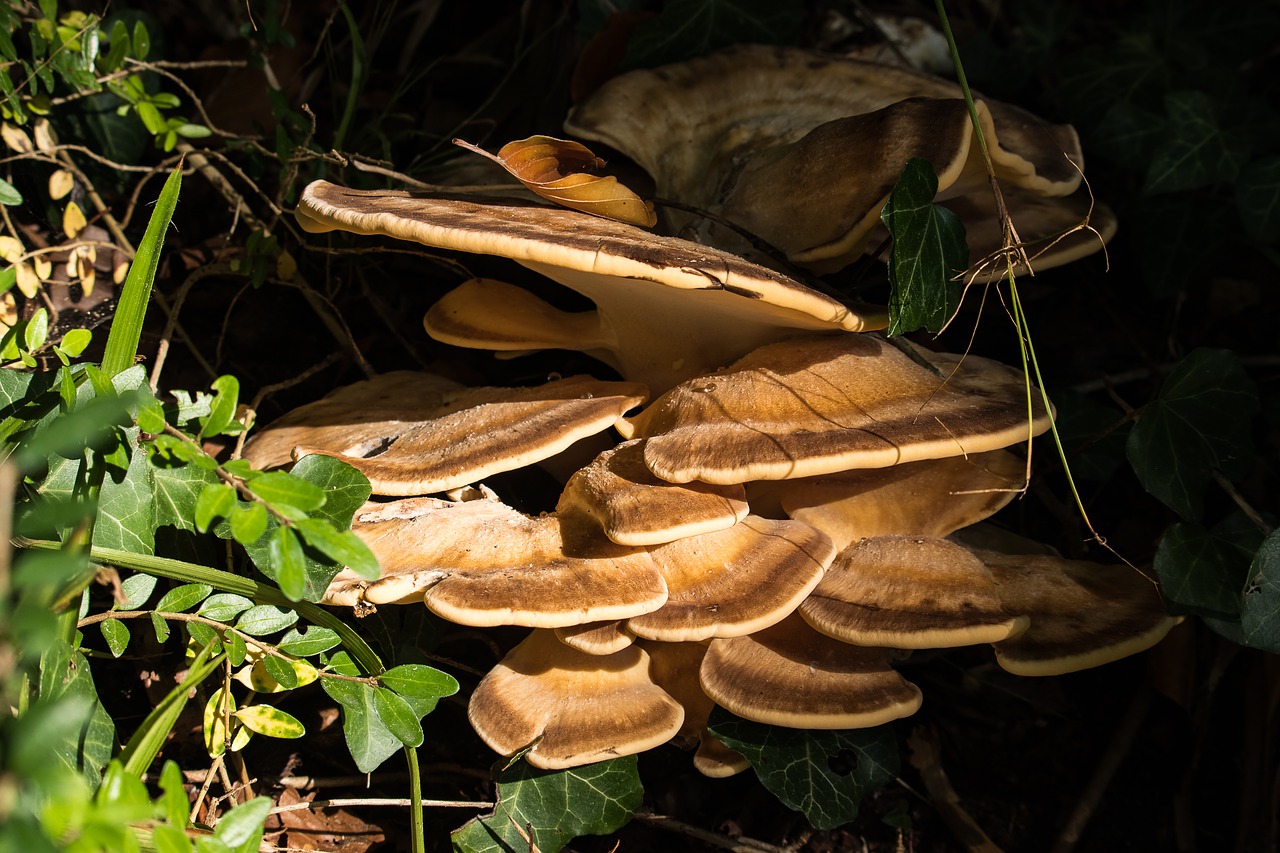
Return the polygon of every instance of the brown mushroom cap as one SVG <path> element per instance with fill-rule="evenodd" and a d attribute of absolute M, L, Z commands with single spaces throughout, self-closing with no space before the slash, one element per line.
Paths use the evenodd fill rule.
<path fill-rule="evenodd" d="M 579 440 L 613 426 L 625 411 L 642 403 L 648 390 L 637 383 L 605 382 L 585 376 L 570 377 L 531 388 L 492 388 L 436 389 L 435 377 L 414 381 L 411 374 L 393 373 L 350 386 L 283 416 L 247 444 L 245 457 L 259 467 L 279 464 L 286 447 L 292 456 L 317 453 L 333 456 L 351 464 L 369 478 L 376 495 L 402 496 L 438 493 L 469 484 L 496 473 L 517 469 L 557 454 Z"/>
<path fill-rule="evenodd" d="M 557 505 L 557 512 L 580 512 L 594 519 L 613 542 L 634 547 L 656 545 L 731 527 L 746 518 L 749 510 L 742 485 L 716 485 L 701 483 L 673 484 L 660 480 L 644 466 L 642 441 L 630 441 L 600 454 L 590 465 L 575 472 L 568 480 Z"/>
<path fill-rule="evenodd" d="M 897 67 L 785 48 L 746 46 L 655 69 L 634 71 L 614 79 L 574 110 L 565 126 L 574 136 L 606 143 L 632 158 L 655 178 L 656 194 L 721 214 L 786 251 L 792 261 L 819 271 L 836 270 L 863 251 L 884 200 L 909 157 L 920 156 L 932 161 L 945 191 L 954 176 L 981 177 L 975 159 L 967 169 L 957 166 L 969 159 L 971 128 L 960 104 L 964 94 L 954 82 Z M 1004 186 L 1041 196 L 1065 197 L 1080 186 L 1083 160 L 1076 134 L 1069 126 L 1051 125 L 1015 107 L 976 96 L 993 167 Z M 686 214 L 667 212 L 673 228 L 693 230 L 701 241 L 743 252 L 742 238 L 709 220 L 695 222 Z M 1020 229 L 1023 239 L 1035 240 L 1052 233 L 1029 219 Z M 985 183 L 963 179 L 953 184 L 953 195 L 977 189 L 987 196 Z M 978 258 L 1000 246 L 999 233 L 993 243 L 970 240 Z M 1038 269 L 1064 262 L 1070 256 L 1054 252 L 1035 262 Z M 894 106 L 913 99 L 928 99 L 934 106 Z M 1015 221 L 1023 222 L 1019 204 L 1009 204 Z"/>
<path fill-rule="evenodd" d="M 707 647 L 700 643 L 672 643 L 641 641 L 639 645 L 650 655 L 650 675 L 654 682 L 679 703 L 685 709 L 684 721 L 677 739 L 684 745 L 699 744 L 693 760 L 695 768 L 710 778 L 725 778 L 744 771 L 750 766 L 747 759 L 718 740 L 708 731 L 707 724 L 715 703 L 703 691 L 699 678 L 699 672 Z"/>
<path fill-rule="evenodd" d="M 724 371 L 685 382 L 660 397 L 637 416 L 621 420 L 616 427 L 626 438 L 645 437 L 644 463 L 662 479 L 677 482 L 735 483 L 814 476 L 857 468 L 880 468 L 912 461 L 990 451 L 1021 441 L 1048 428 L 1050 419 L 1034 394 L 1034 420 L 1027 422 L 1027 391 L 1022 374 L 977 356 L 959 357 L 920 351 L 919 356 L 940 369 L 935 374 L 886 341 L 870 334 L 801 338 L 762 347 Z"/>
<path fill-rule="evenodd" d="M 841 641 L 858 645 L 910 649 L 942 648 L 1001 641 L 1027 628 L 1027 616 L 1013 616 L 1004 610 L 990 572 L 983 563 L 962 547 L 934 537 L 881 536 L 860 541 L 841 552 L 811 595 L 799 608 L 799 614 L 816 630 Z"/>
<path fill-rule="evenodd" d="M 825 532 L 839 552 L 865 538 L 897 534 L 941 537 L 986 518 L 1005 506 L 1024 486 L 1025 463 L 1010 451 L 998 450 L 982 453 L 906 463 L 883 468 L 853 470 L 809 478 L 760 482 L 748 485 L 749 503 L 758 510 L 773 503 L 788 516 Z"/>
<path fill-rule="evenodd" d="M 613 620 L 607 621 L 586 623 L 579 625 L 558 627 L 553 630 L 557 639 L 569 646 L 587 654 L 598 655 L 614 654 L 630 645 L 636 637 L 627 629 L 626 620 Z"/>
<path fill-rule="evenodd" d="M 639 637 L 667 642 L 695 641 L 753 633 L 778 622 L 796 609 L 819 581 L 836 552 L 826 535 L 800 522 L 769 520 L 751 516 L 729 529 L 686 538 L 650 549 L 650 555 L 665 578 L 670 597 L 660 609 L 627 620 L 628 630 Z"/>
<path fill-rule="evenodd" d="M 446 249 L 508 257 L 579 292 L 596 303 L 601 331 L 586 342 L 589 350 L 607 349 L 624 376 L 661 390 L 686 377 L 724 365 L 758 345 L 803 331 L 881 329 L 888 320 L 881 308 L 860 313 L 781 274 L 722 251 L 590 215 L 511 200 L 450 197 L 390 191 L 359 191 L 317 180 L 304 190 L 297 209 L 298 223 L 311 232 L 338 230 L 384 235 Z M 479 298 L 456 298 L 450 307 L 450 327 L 476 329 L 476 346 L 489 340 L 485 315 L 499 308 Z M 538 313 L 531 296 L 519 304 L 517 311 Z M 492 333 L 509 332 L 511 324 L 503 320 Z"/>
<path fill-rule="evenodd" d="M 1014 555 L 978 550 L 977 555 L 991 571 L 1003 609 L 1030 617 L 1030 627 L 1020 634 L 995 644 L 997 661 L 1005 669 L 1017 675 L 1057 675 L 1097 666 L 1146 650 L 1160 641 L 1181 618 L 1168 615 L 1156 585 L 1131 566 L 1100 564 L 1045 555 Z"/>
<path fill-rule="evenodd" d="M 915 713 L 921 702 L 921 692 L 889 666 L 889 652 L 846 644 L 818 633 L 796 614 L 754 635 L 712 641 L 702 664 L 700 678 L 708 697 L 737 716 L 758 722 L 792 728 L 837 729 L 873 727 Z"/>
<path fill-rule="evenodd" d="M 476 626 L 515 625 L 551 628 L 627 618 L 659 608 L 668 596 L 661 573 L 645 551 L 624 548 L 608 541 L 588 520 L 550 516 L 531 518 L 497 502 L 482 500 L 454 503 L 419 497 L 383 504 L 357 512 L 352 528 L 379 559 L 383 577 L 371 582 L 358 580 L 345 570 L 334 579 L 324 601 L 333 604 L 384 604 L 422 601 L 436 614 L 455 623 Z"/>
<path fill-rule="evenodd" d="M 470 700 L 468 715 L 475 732 L 495 751 L 509 757 L 530 746 L 525 756 L 532 766 L 547 769 L 563 769 L 644 751 L 672 739 L 680 729 L 685 715 L 682 706 L 649 679 L 649 655 L 634 645 L 609 656 L 590 656 L 561 644 L 550 631 L 535 631 L 507 655 L 478 685 Z"/>

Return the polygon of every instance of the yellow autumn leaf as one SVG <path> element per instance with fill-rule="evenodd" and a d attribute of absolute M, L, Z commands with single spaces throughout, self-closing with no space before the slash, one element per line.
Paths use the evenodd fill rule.
<path fill-rule="evenodd" d="M 10 263 L 14 263 L 24 254 L 24 248 L 21 242 L 15 238 L 7 235 L 0 235 L 0 258 Z"/>
<path fill-rule="evenodd" d="M 28 154 L 34 150 L 34 146 L 25 132 L 19 128 L 7 122 L 2 122 L 0 126 L 0 136 L 8 147 L 19 154 Z"/>
<path fill-rule="evenodd" d="M 31 266 L 24 262 L 16 265 L 16 284 L 20 292 L 29 299 L 35 297 L 39 291 L 40 280 Z"/>
<path fill-rule="evenodd" d="M 51 261 L 44 256 L 35 256 L 32 260 L 35 273 L 38 278 L 43 281 L 47 280 L 51 277 L 53 270 L 53 265 Z"/>
<path fill-rule="evenodd" d="M 644 227 L 653 227 L 657 220 L 653 205 L 645 201 L 612 176 L 601 176 L 587 173 L 604 166 L 604 162 L 582 144 L 547 136 L 533 136 L 526 139 L 507 143 L 495 155 L 460 139 L 452 140 L 455 144 L 495 161 L 513 175 L 528 189 L 540 196 L 568 208 Z"/>
<path fill-rule="evenodd" d="M 56 136 L 48 120 L 44 118 L 39 118 L 32 127 L 35 145 L 41 152 L 47 152 L 51 151 L 56 147 L 57 141 Z"/>
<path fill-rule="evenodd" d="M 75 239 L 80 232 L 86 226 L 87 222 L 82 210 L 76 202 L 69 202 L 65 210 L 63 217 L 63 228 L 64 232 L 69 239 Z"/>
<path fill-rule="evenodd" d="M 52 200 L 58 200 L 64 197 L 70 192 L 74 185 L 74 179 L 69 171 L 63 169 L 59 169 L 50 174 L 48 186 L 49 195 Z"/>

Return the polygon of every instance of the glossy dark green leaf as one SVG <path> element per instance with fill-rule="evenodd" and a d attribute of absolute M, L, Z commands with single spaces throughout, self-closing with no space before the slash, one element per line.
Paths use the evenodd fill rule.
<path fill-rule="evenodd" d="M 763 785 L 789 807 L 804 814 L 816 828 L 829 829 L 852 821 L 857 815 L 861 801 L 870 792 L 892 781 L 898 773 L 899 759 L 896 738 L 888 725 L 872 729 L 824 731 L 789 729 L 746 721 L 716 707 L 708 725 L 715 736 L 748 759 Z"/>
<path fill-rule="evenodd" d="M 157 584 L 156 577 L 142 573 L 137 573 L 123 579 L 121 583 L 121 590 L 124 594 L 124 600 L 116 602 L 113 609 L 125 611 L 140 609 L 145 604 L 153 593 Z"/>
<path fill-rule="evenodd" d="M 1163 142 L 1156 147 L 1147 169 L 1144 192 L 1152 194 L 1194 189 L 1234 180 L 1250 153 L 1250 140 L 1244 135 L 1224 131 L 1218 121 L 1213 100 L 1206 92 L 1190 90 L 1171 93 L 1165 96 L 1165 107 L 1169 122 Z"/>
<path fill-rule="evenodd" d="M 1224 349 L 1197 349 L 1181 361 L 1164 381 L 1156 398 L 1144 408 L 1125 445 L 1128 458 L 1145 490 L 1189 520 L 1198 520 L 1202 514 L 1203 492 L 1215 468 L 1231 478 L 1244 473 L 1252 457 L 1251 419 L 1258 410 L 1257 390 L 1234 354 Z"/>
<path fill-rule="evenodd" d="M 768 0 L 668 0 L 657 17 L 640 24 L 631 36 L 623 64 L 624 68 L 650 67 L 700 56 L 730 45 L 743 43 L 776 44 L 793 42 L 803 30 L 805 11 L 802 4 L 772 2 Z"/>
<path fill-rule="evenodd" d="M 348 748 L 357 767 L 363 773 L 371 772 L 404 746 L 379 718 L 375 708 L 375 689 L 370 685 L 363 683 L 324 678 L 320 680 L 326 693 L 343 706 L 343 731 Z"/>
<path fill-rule="evenodd" d="M 409 700 L 430 703 L 430 707 L 424 711 L 418 706 L 419 716 L 430 711 L 438 699 L 455 694 L 459 688 L 457 680 L 446 673 L 423 664 L 405 664 L 391 668 L 379 676 L 379 682 Z"/>
<path fill-rule="evenodd" d="M 153 611 L 150 615 L 150 619 L 157 642 L 162 644 L 167 641 L 171 633 L 171 630 L 168 621 L 162 617 L 159 612 Z"/>
<path fill-rule="evenodd" d="M 1280 652 L 1280 531 L 1276 531 L 1267 537 L 1258 550 L 1250 567 L 1248 582 L 1244 590 L 1241 617 L 1244 643 L 1271 652 Z"/>
<path fill-rule="evenodd" d="M 415 748 L 423 743 L 424 735 L 419 717 L 405 699 L 389 689 L 383 688 L 374 688 L 374 708 L 383 725 L 402 743 Z"/>
<path fill-rule="evenodd" d="M 154 502 L 153 506 L 156 527 L 169 526 L 178 530 L 195 531 L 195 502 L 207 486 L 218 483 L 217 475 L 211 470 L 194 465 L 164 465 L 157 457 L 151 456 L 151 477 Z"/>
<path fill-rule="evenodd" d="M 1206 619 L 1239 623 L 1241 603 L 1240 595 L 1248 577 L 1250 563 L 1263 536 L 1242 513 L 1236 513 L 1211 529 L 1194 522 L 1183 522 L 1171 526 L 1162 537 L 1153 560 L 1153 569 L 1160 582 L 1161 591 L 1170 613 L 1196 615 Z"/>
<path fill-rule="evenodd" d="M 1235 185 L 1236 202 L 1245 230 L 1261 241 L 1274 241 L 1280 237 L 1280 156 L 1271 156 L 1250 163 L 1241 170 Z"/>
<path fill-rule="evenodd" d="M 889 305 L 890 323 L 886 333 L 893 336 L 923 328 L 936 333 L 943 327 L 959 306 L 963 285 L 959 278 L 969 263 L 964 227 L 954 213 L 933 203 L 937 190 L 937 178 L 929 161 L 914 157 L 908 163 L 880 215 L 893 238 L 889 267 L 891 290 Z"/>
<path fill-rule="evenodd" d="M 498 776 L 497 803 L 493 812 L 470 821 L 452 835 L 455 849 L 473 853 L 508 853 L 531 850 L 530 842 L 543 853 L 556 853 L 577 836 L 608 834 L 625 825 L 643 801 L 643 789 L 637 770 L 637 758 L 633 755 L 562 771 L 537 770 L 521 760 Z M 521 836 L 521 830 L 530 832 L 529 841 Z"/>
<path fill-rule="evenodd" d="M 273 655 L 267 655 L 262 659 L 263 667 L 272 678 L 284 689 L 290 690 L 298 687 L 298 675 L 291 665 L 286 661 Z"/>
<path fill-rule="evenodd" d="M 206 600 L 212 594 L 212 587 L 207 584 L 183 584 L 172 589 L 165 593 L 157 603 L 155 609 L 164 612 L 183 612 Z"/>

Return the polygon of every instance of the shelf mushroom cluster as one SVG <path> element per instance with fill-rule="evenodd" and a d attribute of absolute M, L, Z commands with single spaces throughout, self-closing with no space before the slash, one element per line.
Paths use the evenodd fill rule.
<path fill-rule="evenodd" d="M 377 498 L 357 513 L 352 527 L 379 558 L 383 575 L 371 582 L 344 570 L 333 579 L 325 602 L 358 608 L 421 602 L 441 618 L 469 626 L 521 625 L 532 630 L 480 683 L 469 701 L 470 722 L 484 741 L 504 756 L 522 752 L 538 768 L 565 768 L 641 751 L 672 740 L 699 745 L 694 764 L 707 775 L 731 775 L 746 762 L 706 732 L 713 704 L 760 723 L 803 728 L 871 727 L 916 712 L 922 692 L 894 667 L 913 650 L 992 643 L 998 663 L 1014 673 L 1043 676 L 1097 665 L 1154 645 L 1173 624 L 1148 580 L 1130 569 L 978 548 L 951 536 L 1003 508 L 1023 484 L 1024 463 L 1013 448 L 1048 428 L 1050 418 L 1017 371 L 985 359 L 937 353 L 875 334 L 886 319 L 874 306 L 850 306 L 733 253 L 583 214 L 515 200 L 350 190 L 319 181 L 304 191 L 297 215 L 306 229 L 392 236 L 438 248 L 508 257 L 588 297 L 596 308 L 565 313 L 516 286 L 487 280 L 469 281 L 432 307 L 426 331 L 440 341 L 503 352 L 562 347 L 594 354 L 621 378 L 566 377 L 533 388 L 467 388 L 433 375 L 396 371 L 350 386 L 284 416 L 247 443 L 245 457 L 259 467 L 282 466 L 308 452 L 340 457 L 368 475 Z M 567 478 L 553 512 L 530 517 L 502 503 L 482 482 L 495 474 L 538 464 L 593 436 L 611 446 Z"/>

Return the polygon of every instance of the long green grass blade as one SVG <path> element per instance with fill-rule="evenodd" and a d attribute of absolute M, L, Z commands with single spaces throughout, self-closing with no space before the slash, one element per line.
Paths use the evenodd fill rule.
<path fill-rule="evenodd" d="M 104 351 L 102 370 L 109 376 L 114 376 L 133 365 L 137 350 L 163 243 L 177 203 L 181 182 L 181 163 L 166 180 L 126 279 Z"/>

